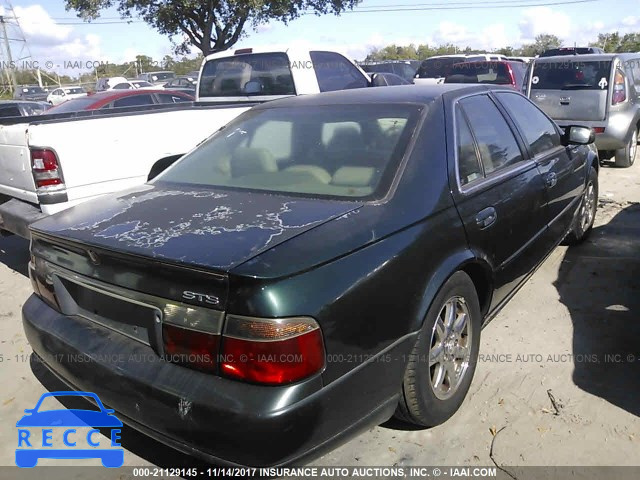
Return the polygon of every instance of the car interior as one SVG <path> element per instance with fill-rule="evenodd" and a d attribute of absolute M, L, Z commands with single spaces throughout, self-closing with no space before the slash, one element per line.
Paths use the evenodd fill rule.
<path fill-rule="evenodd" d="M 360 115 L 356 120 L 320 122 L 306 119 L 304 123 L 287 121 L 271 120 L 262 123 L 251 133 L 244 126 L 227 133 L 225 143 L 218 140 L 216 148 L 206 148 L 196 151 L 169 171 L 167 176 L 160 176 L 161 180 L 275 191 L 336 196 L 359 197 L 369 196 L 375 192 L 393 159 L 397 157 L 397 146 L 402 135 L 406 133 L 407 118 L 366 118 Z M 206 154 L 206 159 L 194 158 Z"/>

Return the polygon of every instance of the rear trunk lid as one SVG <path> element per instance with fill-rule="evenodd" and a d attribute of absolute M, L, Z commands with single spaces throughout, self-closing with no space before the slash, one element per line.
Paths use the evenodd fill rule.
<path fill-rule="evenodd" d="M 133 256 L 158 262 L 198 268 L 215 272 L 226 272 L 266 250 L 336 217 L 360 207 L 362 202 L 341 201 L 278 195 L 245 191 L 216 190 L 155 184 L 143 186 L 79 205 L 31 225 L 34 232 L 68 241 L 85 251 L 94 248 L 111 252 L 119 256 Z"/>
<path fill-rule="evenodd" d="M 604 121 L 606 117 L 610 97 L 609 92 L 613 81 L 612 76 L 611 61 L 602 60 L 594 61 L 585 61 L 581 56 L 574 60 L 536 61 L 530 81 L 529 97 L 535 103 L 553 119 L 559 121 Z"/>

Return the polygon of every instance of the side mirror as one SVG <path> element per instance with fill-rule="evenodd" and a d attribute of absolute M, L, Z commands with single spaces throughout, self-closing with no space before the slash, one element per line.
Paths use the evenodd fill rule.
<path fill-rule="evenodd" d="M 385 80 L 383 76 L 378 74 L 379 73 L 373 73 L 371 76 L 370 86 L 374 87 L 387 86 L 386 80 Z"/>
<path fill-rule="evenodd" d="M 573 145 L 585 145 L 593 143 L 595 140 L 595 132 L 592 128 L 581 126 L 570 126 L 565 128 L 565 133 L 562 138 L 562 142 L 564 146 Z"/>
<path fill-rule="evenodd" d="M 253 80 L 246 83 L 244 87 L 244 93 L 247 94 L 257 94 L 262 92 L 263 90 L 263 85 L 261 82 Z"/>

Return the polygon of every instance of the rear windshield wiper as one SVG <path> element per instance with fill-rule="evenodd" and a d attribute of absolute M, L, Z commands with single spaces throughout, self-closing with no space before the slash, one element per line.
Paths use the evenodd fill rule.
<path fill-rule="evenodd" d="M 567 84 L 562 87 L 562 90 L 581 89 L 588 89 L 593 88 L 595 87 L 589 84 Z"/>

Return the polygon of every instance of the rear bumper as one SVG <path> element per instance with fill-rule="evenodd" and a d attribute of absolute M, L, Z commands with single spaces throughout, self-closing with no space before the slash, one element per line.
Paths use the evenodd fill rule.
<path fill-rule="evenodd" d="M 30 239 L 29 225 L 38 220 L 47 216 L 41 211 L 39 207 L 30 203 L 14 198 L 0 205 L 0 229 L 5 230 L 18 235 L 24 238 Z"/>
<path fill-rule="evenodd" d="M 96 392 L 105 405 L 116 410 L 116 414 L 121 421 L 167 445 L 210 462 L 255 466 L 292 464 L 307 460 L 362 431 L 388 419 L 395 409 L 398 396 L 380 392 L 400 391 L 404 361 L 383 362 L 373 361 L 362 364 L 346 375 L 325 386 L 320 375 L 287 387 L 267 387 L 238 382 L 182 367 L 159 359 L 150 347 L 84 319 L 61 315 L 34 295 L 23 305 L 23 322 L 26 335 L 35 353 L 49 370 L 74 389 Z M 407 335 L 385 351 L 400 360 L 415 341 L 414 335 Z M 380 382 L 394 383 L 393 388 L 380 388 Z"/>

